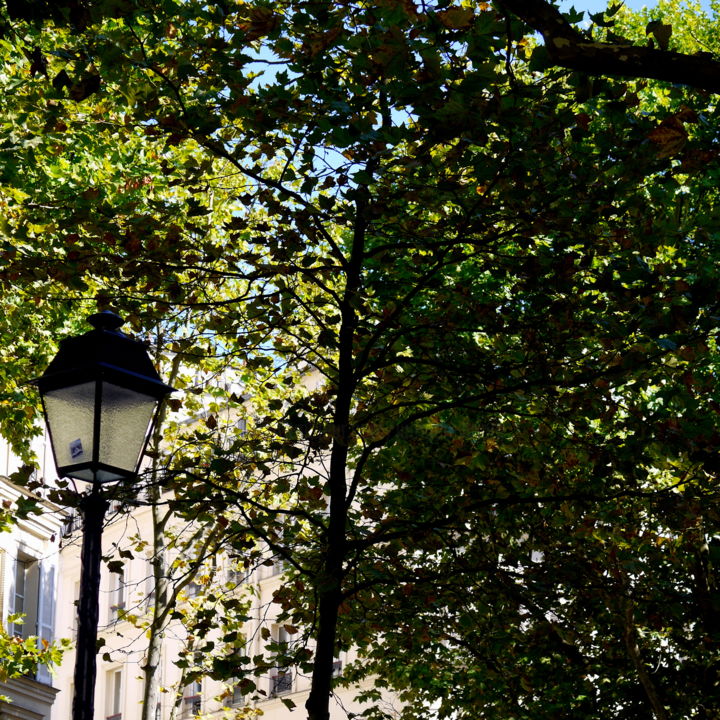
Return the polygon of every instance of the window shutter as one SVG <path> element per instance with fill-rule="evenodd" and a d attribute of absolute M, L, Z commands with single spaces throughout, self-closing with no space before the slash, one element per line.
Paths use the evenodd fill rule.
<path fill-rule="evenodd" d="M 3 594 L 7 603 L 5 621 L 8 615 L 15 612 L 16 570 L 17 561 L 16 558 L 5 555 L 6 560 L 3 575 Z M 7 628 L 8 632 L 12 633 L 14 627 L 8 624 Z"/>
<path fill-rule="evenodd" d="M 7 564 L 6 559 L 7 555 L 5 550 L 0 549 L 0 623 L 2 623 L 9 612 L 8 604 L 10 589 L 6 578 L 7 568 Z"/>
<path fill-rule="evenodd" d="M 55 585 L 56 573 L 54 558 L 46 558 L 40 564 L 38 595 L 37 634 L 41 640 L 52 643 L 54 634 L 54 622 L 56 589 Z M 39 682 L 51 684 L 51 676 L 46 665 L 38 666 L 37 678 Z"/>

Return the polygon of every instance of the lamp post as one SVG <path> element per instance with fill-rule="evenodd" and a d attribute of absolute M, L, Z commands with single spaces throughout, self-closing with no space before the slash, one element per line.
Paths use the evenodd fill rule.
<path fill-rule="evenodd" d="M 102 484 L 135 478 L 162 399 L 173 389 L 162 382 L 143 345 L 118 330 L 124 321 L 112 312 L 101 312 L 87 318 L 94 330 L 61 341 L 59 351 L 42 376 L 33 381 L 39 389 L 58 475 L 91 483 L 91 492 L 81 495 L 80 506 L 83 518 L 83 541 L 81 555 L 81 578 L 78 605 L 78 624 L 72 720 L 93 720 L 96 670 L 98 611 L 102 526 L 108 503 L 101 491 Z"/>

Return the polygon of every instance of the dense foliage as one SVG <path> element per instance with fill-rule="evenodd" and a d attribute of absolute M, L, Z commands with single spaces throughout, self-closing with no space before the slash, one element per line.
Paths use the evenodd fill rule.
<path fill-rule="evenodd" d="M 410 716 L 512 718 L 643 717 L 717 717 L 719 640 L 715 545 L 718 408 L 714 374 L 718 317 L 718 113 L 712 84 L 717 27 L 696 6 L 691 13 L 671 1 L 642 18 L 613 6 L 587 29 L 542 0 L 498 3 L 142 1 L 35 3 L 7 2 L 0 50 L 3 56 L 0 179 L 4 243 L 1 272 L 9 328 L 68 329 L 87 308 L 111 306 L 127 315 L 135 332 L 151 334 L 159 359 L 180 369 L 166 484 L 176 488 L 175 510 L 222 532 L 226 549 L 253 562 L 266 547 L 288 562 L 287 581 L 277 599 L 286 619 L 315 642 L 289 658 L 313 672 L 308 717 L 326 718 L 335 652 L 358 644 L 366 658 L 346 679 L 369 675 L 401 692 Z M 29 332 L 8 334 L 1 425 L 8 432 L 25 366 L 49 350 Z M 212 672 L 234 676 L 268 670 L 237 652 L 231 632 Z M 700 63 L 708 73 L 679 77 L 675 69 Z M 204 418 L 199 426 L 180 422 L 188 415 Z M 11 432 L 19 444 L 26 421 Z"/>

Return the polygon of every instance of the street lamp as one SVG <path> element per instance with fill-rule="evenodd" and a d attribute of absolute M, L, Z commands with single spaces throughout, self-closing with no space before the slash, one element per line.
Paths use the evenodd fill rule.
<path fill-rule="evenodd" d="M 80 591 L 78 602 L 78 631 L 74 680 L 73 720 L 93 720 L 96 665 L 102 526 L 108 503 L 100 489 L 103 484 L 135 477 L 162 399 L 173 389 L 161 381 L 143 344 L 118 331 L 124 320 L 112 312 L 101 312 L 87 318 L 94 329 L 82 335 L 62 340 L 57 354 L 41 377 L 33 381 L 38 387 L 59 477 L 69 477 L 92 483 L 91 492 L 81 495 L 80 506 L 83 517 L 83 536 Z"/>

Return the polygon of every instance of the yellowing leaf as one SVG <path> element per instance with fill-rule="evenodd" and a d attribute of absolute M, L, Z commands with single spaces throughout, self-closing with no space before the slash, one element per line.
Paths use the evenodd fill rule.
<path fill-rule="evenodd" d="M 240 23 L 239 27 L 246 32 L 248 40 L 254 40 L 268 35 L 276 29 L 280 23 L 280 16 L 270 8 L 266 7 L 253 7 L 249 13 L 249 20 L 245 22 Z"/>
<path fill-rule="evenodd" d="M 313 57 L 328 48 L 342 32 L 341 28 L 337 27 L 329 30 L 310 34 L 303 44 L 303 49 Z"/>
<path fill-rule="evenodd" d="M 441 23 L 446 27 L 450 29 L 467 29 L 473 24 L 474 18 L 474 12 L 472 8 L 455 7 L 439 12 L 437 15 Z"/>
<path fill-rule="evenodd" d="M 657 146 L 657 153 L 659 157 L 664 158 L 671 157 L 681 151 L 685 145 L 688 139 L 688 134 L 681 119 L 676 116 L 672 116 L 662 121 L 662 123 L 648 134 L 648 138 Z"/>
<path fill-rule="evenodd" d="M 0 193 L 4 194 L 10 197 L 19 203 L 21 203 L 25 200 L 31 196 L 22 190 L 18 188 L 11 186 L 6 185 L 0 189 Z"/>

